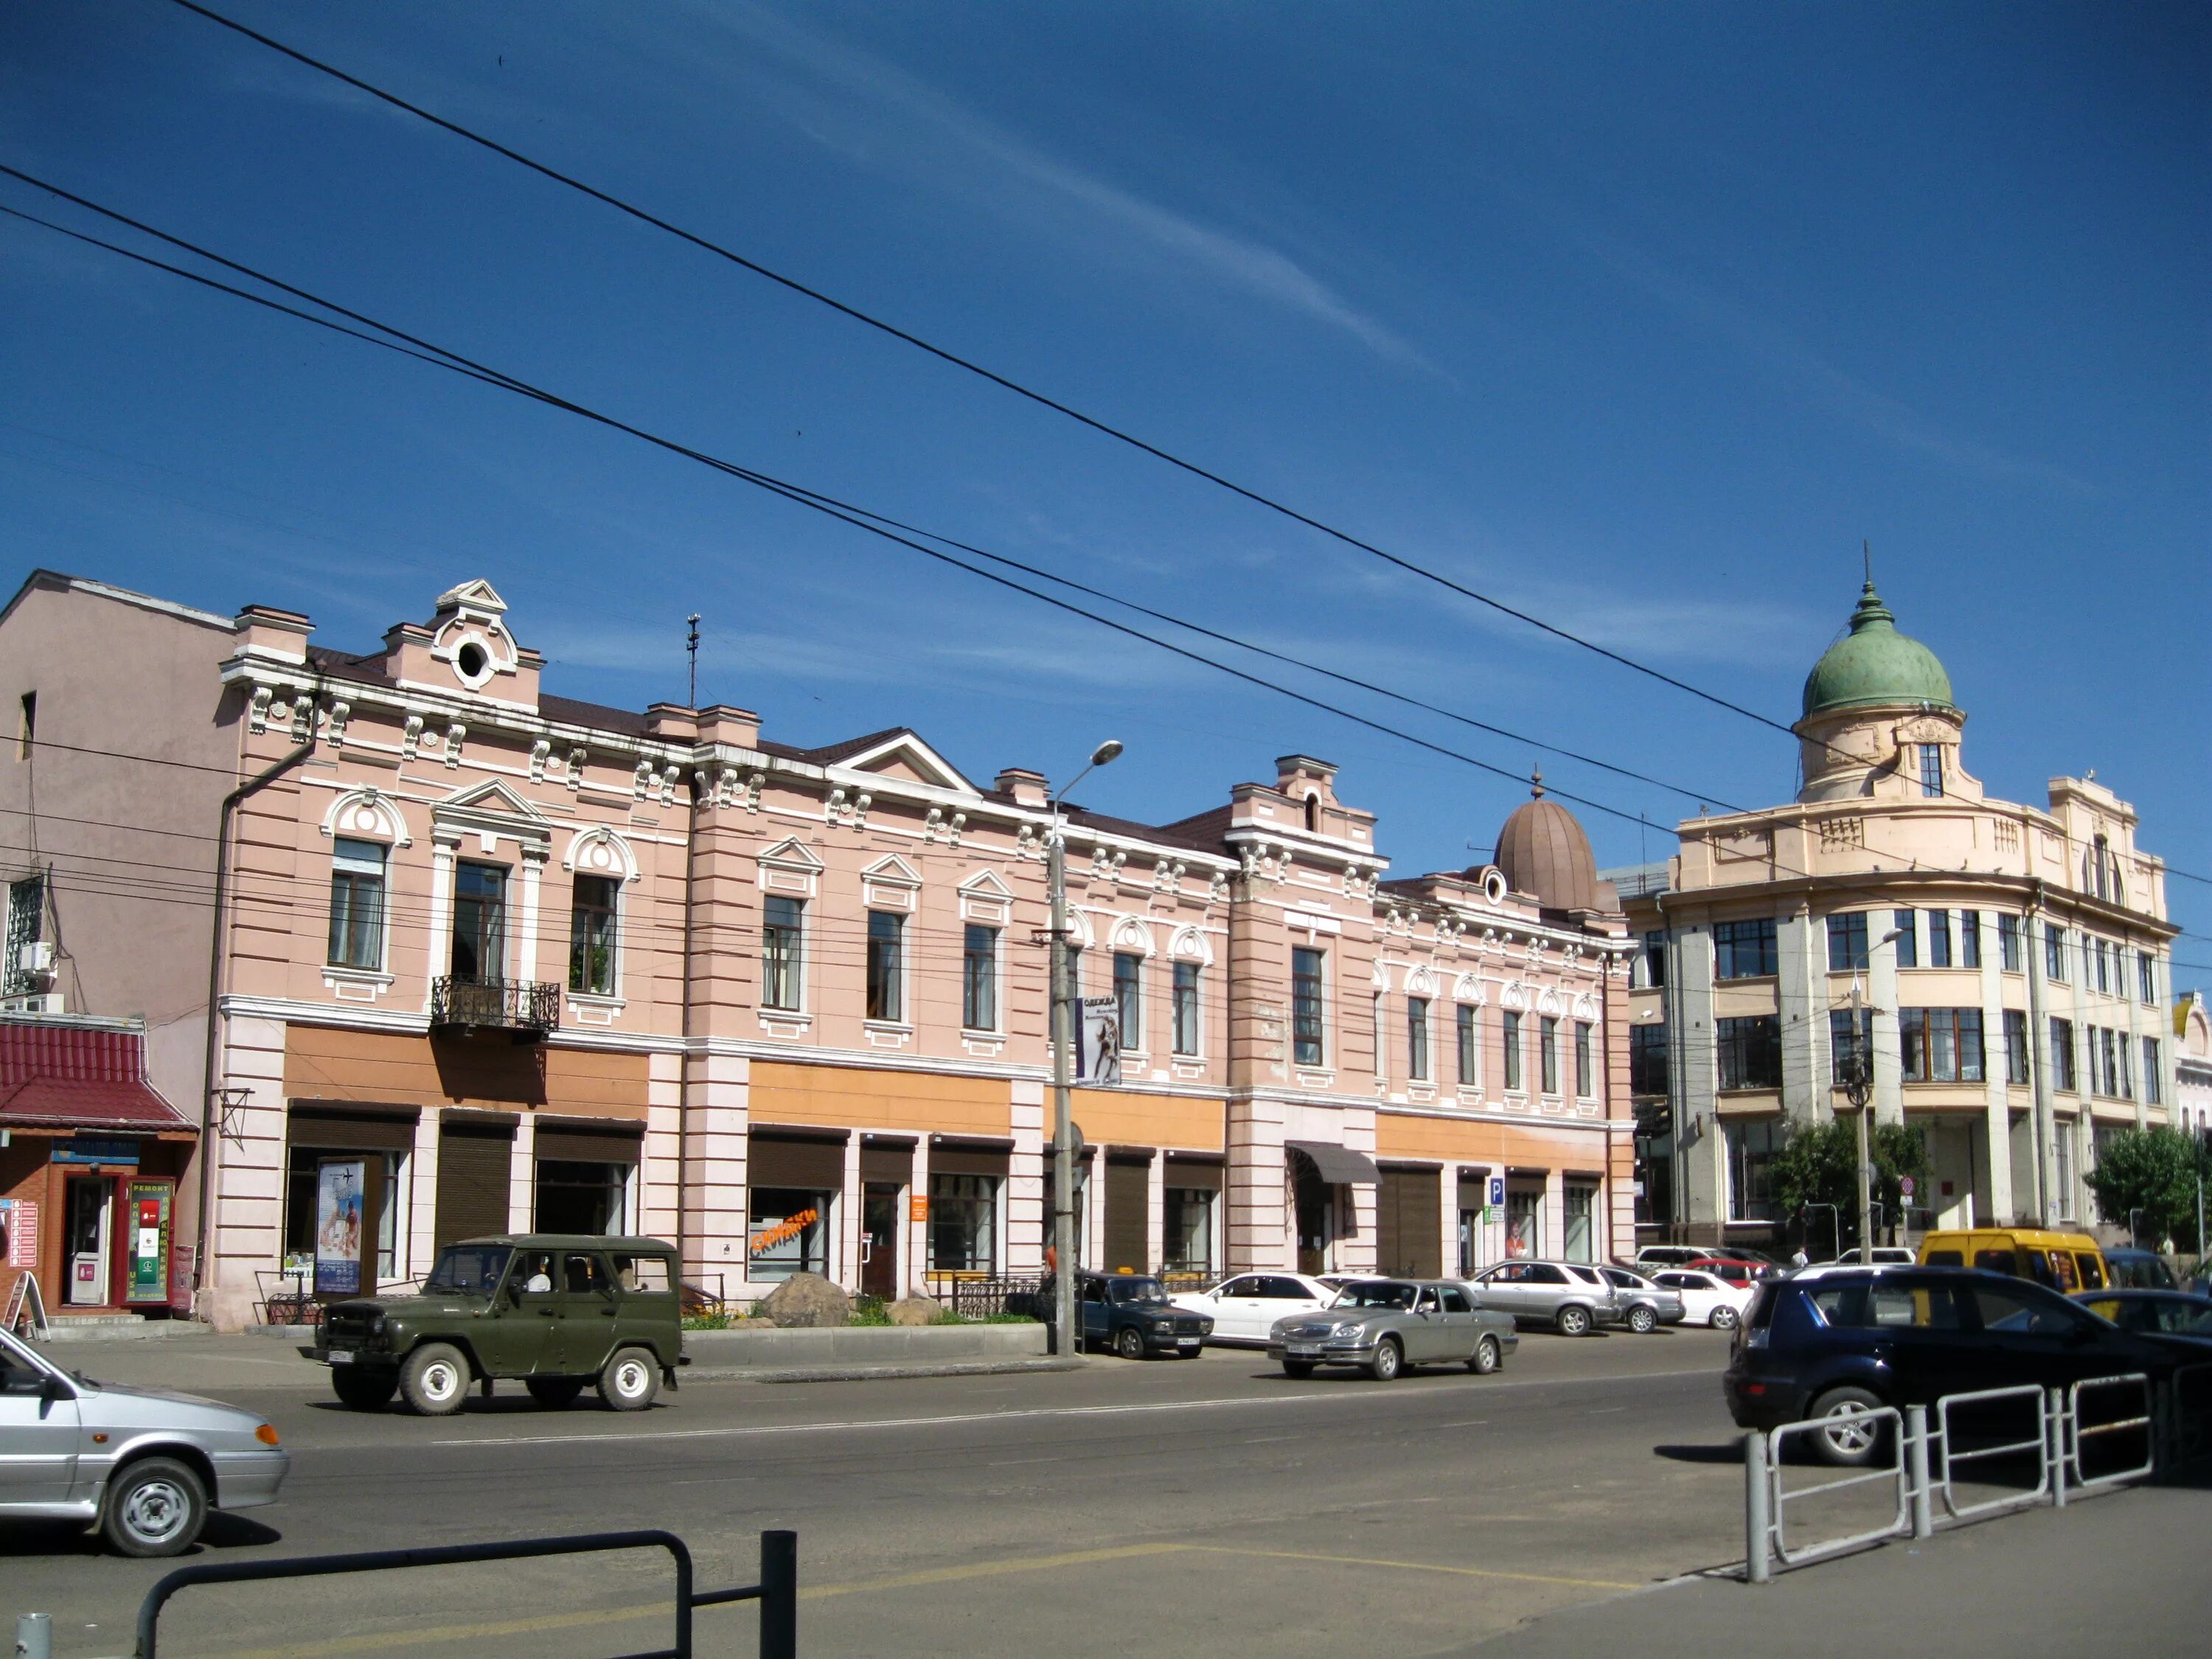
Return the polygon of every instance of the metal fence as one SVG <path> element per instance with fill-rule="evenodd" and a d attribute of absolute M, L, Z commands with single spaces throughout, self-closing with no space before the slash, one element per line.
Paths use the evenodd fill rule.
<path fill-rule="evenodd" d="M 1040 1277 L 963 1277 L 938 1279 L 929 1285 L 930 1292 L 956 1315 L 974 1319 L 1014 1313 L 1050 1322 L 1051 1313 L 1042 1302 L 1045 1280 Z"/>
<path fill-rule="evenodd" d="M 626 1656 L 622 1659 L 693 1659 L 693 1610 L 750 1601 L 759 1603 L 759 1659 L 797 1659 L 797 1534 L 790 1531 L 763 1532 L 759 1583 L 703 1593 L 694 1589 L 692 1558 L 683 1540 L 666 1531 L 649 1529 L 495 1543 L 232 1563 L 204 1563 L 174 1570 L 158 1581 L 143 1599 L 137 1615 L 136 1659 L 156 1659 L 160 1619 L 168 1602 L 183 1589 L 201 1586 L 653 1548 L 668 1552 L 676 1572 L 674 1646 Z"/>
<path fill-rule="evenodd" d="M 1792 1568 L 1894 1538 L 1927 1539 L 1939 1524 L 1935 1500 L 1942 1499 L 1941 1523 L 1954 1526 L 2044 1503 L 2062 1507 L 2074 1496 L 2110 1490 L 2212 1452 L 2212 1364 L 2184 1367 L 2161 1383 L 2138 1372 L 2081 1381 L 2062 1390 L 2031 1384 L 1942 1396 L 1930 1414 L 1927 1407 L 1882 1407 L 1746 1433 L 1746 1581 L 1768 1583 L 1776 1567 Z M 1815 1540 L 1790 1531 L 1790 1506 L 1863 1486 L 1894 1490 L 1896 1510 L 1874 1528 Z M 1838 1434 L 1863 1437 L 1870 1463 L 1855 1473 L 1790 1491 L 1782 1480 L 1786 1454 L 1796 1442 Z M 2034 1483 L 1995 1498 L 1962 1503 L 1957 1487 L 1961 1471 L 1972 1464 L 2033 1460 Z M 1985 1424 L 2009 1418 L 2010 1425 L 1965 1435 L 1957 1419 L 1977 1416 Z M 2142 1440 L 2142 1455 L 2134 1459 L 2130 1440 Z"/>

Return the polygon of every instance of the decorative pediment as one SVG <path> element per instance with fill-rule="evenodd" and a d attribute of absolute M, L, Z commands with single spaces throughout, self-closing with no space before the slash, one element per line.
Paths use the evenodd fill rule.
<path fill-rule="evenodd" d="M 892 853 L 866 867 L 862 872 L 864 878 L 875 883 L 913 887 L 921 885 L 921 878 L 908 862 L 897 854 Z"/>
<path fill-rule="evenodd" d="M 811 898 L 817 893 L 822 873 L 826 867 L 823 860 L 796 837 L 787 837 L 758 854 L 758 883 L 763 891 L 777 892 Z"/>
<path fill-rule="evenodd" d="M 1195 961 L 1210 967 L 1214 960 L 1212 949 L 1203 928 L 1187 924 L 1175 931 L 1170 945 L 1170 955 L 1177 959 Z"/>
<path fill-rule="evenodd" d="M 580 830 L 571 839 L 562 861 L 562 868 L 581 874 L 614 878 L 626 884 L 637 879 L 640 872 L 635 855 L 627 839 L 604 825 Z"/>
<path fill-rule="evenodd" d="M 1014 896 L 1012 890 L 994 872 L 986 869 L 968 877 L 958 883 L 958 890 L 964 894 L 1011 901 Z"/>
<path fill-rule="evenodd" d="M 1422 997 L 1433 997 L 1436 987 L 1435 975 L 1428 967 L 1423 966 L 1413 969 L 1407 976 L 1406 989 L 1409 994 Z"/>
<path fill-rule="evenodd" d="M 435 605 L 438 615 L 454 610 L 466 611 L 493 617 L 502 616 L 507 608 L 507 605 L 486 580 L 471 579 L 448 590 L 439 597 Z"/>
<path fill-rule="evenodd" d="M 549 822 L 536 807 L 499 780 L 492 779 L 473 785 L 449 796 L 434 806 L 434 815 L 442 817 L 459 812 L 491 817 L 522 819 L 537 825 Z"/>
<path fill-rule="evenodd" d="M 954 767 L 915 733 L 903 732 L 888 736 L 878 744 L 848 757 L 837 763 L 839 768 L 975 795 L 981 793 Z"/>
<path fill-rule="evenodd" d="M 1485 1005 L 1488 998 L 1484 984 L 1476 974 L 1468 972 L 1457 975 L 1454 988 L 1454 1000 L 1458 1002 L 1478 1006 Z"/>
<path fill-rule="evenodd" d="M 1149 957 L 1156 953 L 1157 945 L 1152 927 L 1140 918 L 1126 915 L 1116 919 L 1111 935 L 1112 948 L 1115 951 L 1138 953 Z"/>
<path fill-rule="evenodd" d="M 411 837 L 396 802 L 371 786 L 351 789 L 337 796 L 322 821 L 321 830 L 325 836 L 364 837 L 385 842 L 397 848 L 411 845 Z"/>
<path fill-rule="evenodd" d="M 796 837 L 787 837 L 757 854 L 761 865 L 795 869 L 817 873 L 826 867 L 823 860 Z"/>

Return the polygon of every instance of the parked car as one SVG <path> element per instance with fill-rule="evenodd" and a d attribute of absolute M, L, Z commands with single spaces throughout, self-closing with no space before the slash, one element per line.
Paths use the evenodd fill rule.
<path fill-rule="evenodd" d="M 2095 1241 L 2087 1234 L 2024 1229 L 1978 1228 L 1930 1231 L 1923 1237 L 1917 1257 L 1922 1266 L 1973 1267 L 2027 1279 L 2061 1292 L 2106 1288 L 2112 1279 Z"/>
<path fill-rule="evenodd" d="M 1139 1360 L 1156 1354 L 1196 1358 L 1214 1323 L 1209 1317 L 1175 1306 L 1158 1277 L 1127 1273 L 1109 1275 L 1085 1272 L 1078 1274 L 1077 1288 L 1083 1346 L 1106 1346 L 1127 1359 Z"/>
<path fill-rule="evenodd" d="M 1360 1367 L 1378 1381 L 1388 1381 L 1421 1364 L 1462 1364 L 1479 1375 L 1495 1372 L 1518 1342 L 1512 1319 L 1501 1312 L 1478 1305 L 1463 1283 L 1390 1279 L 1358 1280 L 1347 1285 L 1334 1305 L 1320 1313 L 1292 1316 L 1278 1322 L 1270 1333 L 1267 1352 L 1290 1377 L 1306 1377 L 1320 1365 Z"/>
<path fill-rule="evenodd" d="M 1469 1281 L 1484 1307 L 1508 1314 L 1520 1325 L 1552 1328 L 1566 1336 L 1583 1336 L 1599 1327 L 1623 1322 L 1626 1313 L 1613 1286 L 1589 1264 L 1515 1260 L 1484 1270 Z"/>
<path fill-rule="evenodd" d="M 0 1516 L 76 1521 L 97 1528 L 119 1553 L 137 1558 L 176 1555 L 198 1539 L 210 1509 L 235 1510 L 274 1504 L 291 1462 L 275 1429 L 258 1413 L 185 1394 L 101 1383 L 63 1370 L 4 1332 L 0 1332 Z"/>
<path fill-rule="evenodd" d="M 2185 1340 L 2126 1332 L 2047 1287 L 2021 1279 L 1960 1267 L 1814 1267 L 1758 1286 L 1722 1381 L 1730 1413 L 1741 1427 L 1765 1429 L 1808 1419 L 1833 1419 L 1833 1425 L 1812 1437 L 1815 1452 L 1826 1462 L 1844 1466 L 1869 1462 L 1881 1440 L 1875 1430 L 1850 1419 L 1884 1406 L 1933 1405 L 1941 1395 L 2026 1383 L 2057 1387 L 2087 1378 L 2142 1371 L 2156 1381 L 2203 1351 Z"/>
<path fill-rule="evenodd" d="M 653 1403 L 664 1379 L 672 1389 L 683 1353 L 674 1248 L 657 1238 L 530 1234 L 477 1238 L 447 1246 L 416 1296 L 350 1299 L 331 1305 L 319 1329 L 313 1357 L 331 1366 L 334 1390 L 341 1402 L 360 1411 L 381 1408 L 398 1394 L 420 1415 L 438 1416 L 459 1412 L 471 1384 L 517 1378 L 544 1407 L 564 1407 L 595 1382 L 601 1401 L 615 1411 L 643 1410 Z"/>
<path fill-rule="evenodd" d="M 1910 1247 L 1875 1245 L 1871 1248 L 1871 1263 L 1863 1263 L 1858 1250 L 1851 1249 L 1831 1260 L 1815 1265 L 1826 1266 L 1888 1265 L 1905 1266 L 1913 1265 L 1919 1260 L 1917 1252 Z"/>
<path fill-rule="evenodd" d="M 1290 1273 L 1240 1273 L 1203 1291 L 1178 1292 L 1170 1297 L 1176 1307 L 1212 1319 L 1212 1331 L 1206 1340 L 1218 1345 L 1267 1345 L 1273 1325 L 1284 1316 L 1323 1310 L 1336 1299 L 1340 1289 L 1311 1276 Z"/>
<path fill-rule="evenodd" d="M 1685 1266 L 1711 1254 L 1709 1247 L 1669 1244 L 1645 1245 L 1639 1249 L 1631 1266 L 1648 1273 L 1661 1267 Z"/>
<path fill-rule="evenodd" d="M 1710 1253 L 1685 1264 L 1686 1267 L 1717 1277 L 1741 1289 L 1747 1289 L 1759 1279 L 1778 1276 L 1785 1270 L 1769 1258 L 1732 1251 L 1723 1253 Z"/>
<path fill-rule="evenodd" d="M 1656 1284 L 1679 1295 L 1684 1304 L 1686 1322 L 1726 1331 L 1735 1328 L 1755 1292 L 1752 1286 L 1736 1285 L 1716 1273 L 1696 1268 L 1669 1269 L 1654 1276 Z"/>
<path fill-rule="evenodd" d="M 1687 1311 L 1680 1293 L 1665 1287 L 1633 1269 L 1615 1266 L 1603 1266 L 1597 1271 L 1613 1288 L 1623 1308 L 1623 1320 L 1630 1330 L 1638 1334 L 1650 1334 L 1663 1324 L 1682 1323 Z"/>
<path fill-rule="evenodd" d="M 2179 1289 L 2174 1273 L 2164 1258 L 2154 1252 L 2130 1247 L 2107 1249 L 2102 1252 L 2107 1272 L 2106 1284 L 2114 1288 L 2168 1291 Z"/>
<path fill-rule="evenodd" d="M 2212 1297 L 2176 1290 L 2130 1289 L 2075 1292 L 2073 1299 L 2121 1328 L 2142 1334 L 2159 1333 L 2212 1342 Z"/>

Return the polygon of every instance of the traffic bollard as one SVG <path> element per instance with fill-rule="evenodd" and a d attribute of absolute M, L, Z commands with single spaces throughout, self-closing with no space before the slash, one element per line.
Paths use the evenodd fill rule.
<path fill-rule="evenodd" d="M 15 1659 L 52 1659 L 51 1615 L 42 1612 L 19 1615 L 15 1647 Z"/>
<path fill-rule="evenodd" d="M 1771 1581 L 1771 1531 L 1766 1437 L 1754 1429 L 1746 1433 L 1744 1441 L 1747 1532 L 1747 1583 L 1763 1584 Z"/>
<path fill-rule="evenodd" d="M 1905 1407 L 1905 1418 L 1911 1529 L 1911 1536 L 1917 1540 L 1929 1538 L 1933 1533 L 1927 1409 L 1923 1404 Z"/>
<path fill-rule="evenodd" d="M 2054 1507 L 2065 1507 L 2067 1504 L 2066 1486 L 2068 1443 L 2067 1425 L 2063 1390 L 2051 1388 L 2046 1394 L 2046 1428 L 2048 1452 L 2051 1474 L 2051 1494 Z"/>

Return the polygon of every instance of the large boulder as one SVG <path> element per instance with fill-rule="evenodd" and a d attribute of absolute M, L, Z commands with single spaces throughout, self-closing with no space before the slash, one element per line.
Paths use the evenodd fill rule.
<path fill-rule="evenodd" d="M 930 1325 L 939 1318 L 942 1311 L 941 1306 L 934 1298 L 924 1296 L 909 1295 L 890 1304 L 885 1311 L 891 1325 L 903 1327 L 920 1327 Z"/>
<path fill-rule="evenodd" d="M 851 1302 L 842 1289 L 818 1275 L 803 1272 L 792 1276 L 758 1304 L 757 1310 L 781 1328 L 841 1327 L 850 1322 Z"/>

